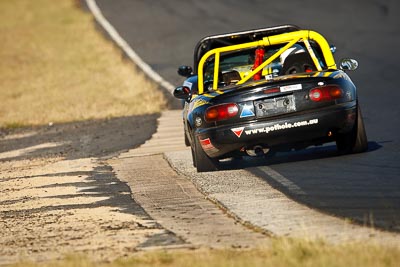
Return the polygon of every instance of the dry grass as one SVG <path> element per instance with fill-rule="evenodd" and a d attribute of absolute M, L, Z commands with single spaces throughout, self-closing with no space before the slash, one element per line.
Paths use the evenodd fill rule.
<path fill-rule="evenodd" d="M 126 267 L 130 266 L 141 267 L 159 266 L 162 267 L 183 267 L 187 266 L 196 267 L 200 267 L 204 266 L 211 267 L 263 267 L 267 266 L 282 267 L 308 266 L 311 267 L 340 267 L 344 266 L 348 267 L 353 266 L 373 267 L 380 266 L 397 266 L 400 261 L 400 249 L 372 245 L 370 244 L 353 244 L 331 245 L 321 242 L 300 240 L 281 238 L 273 241 L 272 247 L 263 249 L 243 250 L 210 250 L 180 251 L 160 251 L 143 253 L 131 258 L 118 260 L 111 263 L 94 263 L 84 258 L 74 257 L 70 257 L 65 260 L 53 262 L 36 264 L 23 263 L 11 266 L 18 267 L 22 266 L 33 267 L 43 266 L 66 267 L 84 266 L 87 267 Z"/>
<path fill-rule="evenodd" d="M 95 24 L 91 15 L 81 10 L 76 0 L 0 0 L 0 100 L 0 127 L 16 127 L 24 125 L 38 125 L 53 122 L 62 122 L 160 112 L 165 106 L 165 101 L 161 93 L 136 70 L 131 63 L 124 61 L 120 52 L 114 45 L 95 29 Z"/>

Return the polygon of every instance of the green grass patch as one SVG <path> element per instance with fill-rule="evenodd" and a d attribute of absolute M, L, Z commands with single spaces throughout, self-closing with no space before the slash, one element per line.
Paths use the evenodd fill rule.
<path fill-rule="evenodd" d="M 22 125 L 40 125 L 52 122 L 64 122 L 154 113 L 159 112 L 165 108 L 166 103 L 161 92 L 136 69 L 131 62 L 124 60 L 120 50 L 97 30 L 92 15 L 82 10 L 77 0 L 0 0 L 0 7 L 0 100 L 0 128 Z"/>

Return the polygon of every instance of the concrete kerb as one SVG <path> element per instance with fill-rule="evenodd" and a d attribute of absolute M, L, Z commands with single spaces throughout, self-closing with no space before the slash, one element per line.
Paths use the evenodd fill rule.
<path fill-rule="evenodd" d="M 188 178 L 196 188 L 204 197 L 206 199 L 211 202 L 216 206 L 225 214 L 229 217 L 233 219 L 245 227 L 258 233 L 260 233 L 269 237 L 278 237 L 274 233 L 266 229 L 257 226 L 248 221 L 244 220 L 236 214 L 233 212 L 229 210 L 229 208 L 216 198 L 215 198 L 211 196 L 205 191 L 203 189 L 198 183 L 193 181 L 183 172 L 178 168 L 177 168 L 171 164 L 171 158 L 165 153 L 163 153 L 163 157 L 170 167 L 172 169 L 177 173 Z"/>

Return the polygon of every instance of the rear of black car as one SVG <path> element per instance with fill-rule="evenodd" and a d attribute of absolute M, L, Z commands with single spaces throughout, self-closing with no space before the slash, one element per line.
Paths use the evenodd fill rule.
<path fill-rule="evenodd" d="M 209 103 L 200 115 L 204 121 L 202 125 L 194 126 L 194 137 L 198 139 L 205 153 L 212 158 L 223 158 L 238 155 L 261 155 L 272 149 L 277 151 L 281 150 L 300 149 L 312 145 L 318 145 L 335 140 L 339 136 L 352 130 L 356 120 L 357 107 L 355 86 L 344 72 L 340 71 L 316 72 L 310 74 L 283 76 L 271 81 L 259 81 L 240 86 L 223 89 L 222 93 L 210 99 Z"/>

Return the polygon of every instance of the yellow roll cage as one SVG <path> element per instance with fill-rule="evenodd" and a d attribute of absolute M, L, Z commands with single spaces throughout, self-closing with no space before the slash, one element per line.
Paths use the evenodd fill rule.
<path fill-rule="evenodd" d="M 301 40 L 303 41 L 318 71 L 323 70 L 308 40 L 314 40 L 320 47 L 326 62 L 328 69 L 337 69 L 336 64 L 328 43 L 324 37 L 315 31 L 305 30 L 296 31 L 267 37 L 265 37 L 261 40 L 241 44 L 222 47 L 213 49 L 204 54 L 200 60 L 198 66 L 198 93 L 201 94 L 204 92 L 204 64 L 210 57 L 214 56 L 213 90 L 217 90 L 218 88 L 219 62 L 221 53 L 222 53 L 244 49 L 256 48 L 262 46 L 268 46 L 287 43 L 274 54 L 267 59 L 255 69 L 253 70 L 247 75 L 237 82 L 237 84 L 243 84 L 276 59 L 285 51 Z"/>

